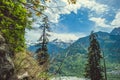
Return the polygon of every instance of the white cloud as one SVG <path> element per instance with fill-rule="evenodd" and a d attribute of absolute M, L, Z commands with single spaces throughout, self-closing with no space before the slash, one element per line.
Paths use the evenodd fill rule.
<path fill-rule="evenodd" d="M 34 30 L 30 30 L 26 29 L 26 32 L 25 37 L 27 42 L 35 42 L 39 39 L 41 34 L 41 30 L 40 29 Z"/>
<path fill-rule="evenodd" d="M 65 42 L 68 42 L 72 40 L 76 40 L 82 37 L 87 36 L 83 33 L 57 33 L 51 32 L 50 35 L 53 35 L 49 38 L 50 40 L 51 41 L 57 38 L 58 39 L 59 39 Z"/>
<path fill-rule="evenodd" d="M 97 17 L 91 17 L 88 19 L 92 21 L 96 24 L 93 26 L 93 30 L 96 31 L 100 31 L 109 32 L 114 28 L 116 27 L 114 26 L 113 26 L 109 23 L 111 22 L 108 22 L 105 18 Z"/>
<path fill-rule="evenodd" d="M 118 11 L 115 16 L 115 18 L 111 21 L 113 22 L 108 22 L 105 18 L 97 17 L 90 17 L 89 20 L 94 22 L 95 24 L 94 29 L 97 31 L 102 30 L 100 31 L 105 31 L 110 32 L 113 28 L 120 27 L 120 11 Z"/>
<path fill-rule="evenodd" d="M 49 37 L 50 42 L 51 41 L 55 39 L 59 39 L 65 42 L 69 42 L 71 40 L 77 40 L 78 38 L 86 36 L 84 33 L 60 33 L 50 32 L 48 33 L 52 36 Z M 26 36 L 25 34 L 26 42 L 27 44 L 36 43 L 39 38 L 40 38 L 41 34 L 41 30 L 37 29 L 39 30 L 27 30 L 26 28 Z"/>
<path fill-rule="evenodd" d="M 66 34 L 69 30 L 69 28 L 68 30 L 69 26 L 66 26 L 60 23 L 56 24 L 52 24 L 50 25 L 51 31 L 57 32 L 58 33 L 62 33 L 66 32 Z"/>
<path fill-rule="evenodd" d="M 50 7 L 45 10 L 45 14 L 49 16 L 49 20 L 54 23 L 58 23 L 59 21 L 60 15 L 63 14 L 70 14 L 72 12 L 77 13 L 77 10 L 83 7 L 83 8 L 87 8 L 91 10 L 92 11 L 96 12 L 98 14 L 104 13 L 104 12 L 108 10 L 108 9 L 107 5 L 102 4 L 98 3 L 94 0 L 87 0 L 81 1 L 83 0 L 77 0 L 76 4 L 68 4 L 67 0 L 57 0 L 55 4 L 55 1 L 54 0 L 50 0 L 52 1 L 50 3 L 46 3 L 48 4 L 46 5 Z M 58 6 L 58 8 L 54 8 L 57 6 Z M 60 6 L 62 7 L 59 7 Z"/>
<path fill-rule="evenodd" d="M 108 9 L 107 5 L 102 4 L 98 3 L 94 0 L 89 0 L 81 1 L 83 0 L 78 0 L 79 3 L 83 5 L 83 7 L 84 7 L 96 12 L 97 13 L 103 13 L 108 10 Z"/>
<path fill-rule="evenodd" d="M 117 11 L 115 18 L 111 23 L 111 25 L 115 27 L 119 27 L 120 25 L 120 10 L 118 13 Z"/>
<path fill-rule="evenodd" d="M 106 18 L 99 18 L 101 17 L 95 18 L 97 17 L 90 17 L 92 18 L 88 19 L 92 21 L 96 23 L 94 24 L 99 27 L 107 28 L 111 26 L 105 23 L 108 22 L 104 19 Z"/>

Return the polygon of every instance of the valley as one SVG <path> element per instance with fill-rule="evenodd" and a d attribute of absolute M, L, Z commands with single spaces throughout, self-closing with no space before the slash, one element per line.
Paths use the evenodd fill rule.
<path fill-rule="evenodd" d="M 71 76 L 84 77 L 84 71 L 87 60 L 87 51 L 89 44 L 89 37 L 87 36 L 82 38 L 81 38 L 74 42 L 68 45 L 67 43 L 59 42 L 55 43 L 57 42 L 50 42 L 48 45 L 48 49 L 50 56 L 51 54 L 51 60 L 54 56 L 54 58 L 55 59 L 50 66 L 50 73 L 53 73 L 57 71 L 57 76 L 58 75 L 63 76 Z M 117 35 L 118 31 L 119 30 L 115 29 L 110 33 L 104 32 L 98 31 L 100 32 L 96 32 L 98 40 L 100 44 L 102 56 L 104 51 L 106 63 L 106 66 L 109 79 L 110 77 L 112 78 L 116 78 L 116 80 L 118 80 L 119 76 L 120 76 L 120 72 L 116 72 L 120 70 L 120 45 L 117 44 L 120 44 L 120 36 L 118 33 Z M 31 46 L 35 48 L 28 48 L 29 50 L 34 49 L 35 52 L 36 48 L 37 47 Z M 65 46 L 63 49 L 63 45 L 64 46 L 67 45 L 66 49 Z M 60 66 L 60 70 L 58 72 L 57 70 L 59 69 Z M 116 75 L 115 73 L 116 73 L 118 74 Z M 101 61 L 103 62 L 103 60 Z M 103 65 L 103 63 L 101 64 Z M 110 76 L 111 75 L 113 76 Z"/>

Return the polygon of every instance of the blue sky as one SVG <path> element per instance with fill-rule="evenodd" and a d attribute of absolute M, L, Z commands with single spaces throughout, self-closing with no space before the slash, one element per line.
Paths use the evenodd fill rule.
<path fill-rule="evenodd" d="M 96 0 L 96 3 L 99 3 L 101 5 L 105 5 L 109 8 L 107 9 L 108 11 L 101 13 L 100 14 L 95 12 L 96 11 L 90 11 L 92 10 L 84 7 L 77 10 L 77 13 L 74 13 L 73 10 L 70 14 L 66 14 L 60 15 L 60 19 L 59 24 L 61 24 L 65 26 L 68 30 L 65 31 L 65 32 L 72 33 L 80 32 L 81 33 L 89 34 L 91 30 L 100 31 L 104 31 L 109 32 L 114 28 L 111 24 L 110 26 L 111 23 L 115 18 L 117 11 L 119 11 L 120 9 L 120 0 Z M 103 23 L 109 26 L 108 28 L 105 28 L 104 25 L 96 25 L 96 22 L 93 20 L 91 20 L 89 19 L 93 17 L 94 19 L 95 17 L 97 21 L 97 18 L 101 19 L 105 19 L 106 21 L 106 23 Z M 95 26 L 99 26 L 97 27 L 99 28 L 94 28 Z M 118 26 L 120 25 L 116 26 L 114 27 L 120 27 Z M 91 17 L 90 16 L 91 14 L 93 16 Z M 101 30 L 99 27 L 102 27 Z M 64 32 L 64 31 L 65 30 L 61 31 L 62 32 Z M 91 0 L 87 0 L 89 1 Z"/>
<path fill-rule="evenodd" d="M 69 4 L 68 5 L 67 0 L 50 0 L 52 1 L 45 4 L 50 7 L 44 11 L 44 14 L 48 15 L 49 21 L 51 22 L 50 25 L 52 32 L 49 33 L 52 35 L 49 39 L 52 40 L 56 38 L 62 39 L 63 41 L 76 40 L 81 37 L 83 37 L 87 35 L 92 31 L 90 30 L 94 30 L 95 32 L 100 31 L 109 32 L 113 29 L 117 27 L 120 27 L 120 0 L 83 0 L 77 0 L 77 3 L 75 4 Z M 40 36 L 40 30 L 34 30 L 28 31 L 27 29 L 26 38 L 27 40 L 35 42 Z M 39 23 L 39 18 L 37 18 L 37 21 L 33 23 L 33 27 L 35 27 L 39 26 L 39 25 L 35 23 Z M 58 7 L 61 6 L 63 7 Z M 59 8 L 56 8 L 57 7 Z"/>
<path fill-rule="evenodd" d="M 73 12 L 70 13 L 72 14 L 66 15 L 61 15 L 61 17 L 59 17 L 64 19 L 59 22 L 60 23 L 67 27 L 68 31 L 66 32 L 70 33 L 73 32 L 71 33 L 81 32 L 79 33 L 84 33 L 88 34 L 91 30 L 91 26 L 95 25 L 94 24 L 93 22 L 88 20 L 88 10 L 87 9 L 85 10 L 79 10 L 81 9 L 77 10 L 77 14 Z"/>

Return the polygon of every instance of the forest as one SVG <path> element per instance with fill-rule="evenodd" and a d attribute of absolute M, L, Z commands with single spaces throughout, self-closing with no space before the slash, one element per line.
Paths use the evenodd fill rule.
<path fill-rule="evenodd" d="M 118 4 L 120 1 L 116 0 L 112 2 L 107 3 L 108 0 L 103 0 L 103 2 L 99 0 L 84 0 L 86 1 L 78 0 L 0 0 L 0 80 L 119 80 L 120 76 L 120 7 Z"/>

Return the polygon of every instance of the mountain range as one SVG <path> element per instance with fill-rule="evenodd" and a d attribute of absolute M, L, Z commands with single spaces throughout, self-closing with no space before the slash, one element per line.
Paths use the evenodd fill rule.
<path fill-rule="evenodd" d="M 120 57 L 119 59 L 120 55 L 120 27 L 118 28 L 113 29 L 110 33 L 104 32 L 98 31 L 100 32 L 96 32 L 98 41 L 99 41 L 101 49 L 101 53 L 104 53 L 106 57 L 112 61 L 114 60 L 115 61 L 120 61 Z M 82 54 L 87 54 L 87 50 L 89 46 L 89 36 L 85 36 L 87 37 L 80 38 L 74 42 L 75 41 L 72 41 L 69 43 L 64 42 L 61 40 L 56 39 L 51 42 L 48 43 L 48 51 L 50 54 L 54 53 L 56 54 L 61 53 L 63 55 L 68 52 L 68 55 L 73 55 L 77 53 Z M 27 49 L 33 52 L 34 52 L 40 47 L 35 47 L 35 45 L 31 46 Z"/>
<path fill-rule="evenodd" d="M 48 50 L 48 53 L 51 54 L 57 54 L 64 51 L 69 45 L 70 47 L 70 43 L 71 44 L 75 41 L 71 41 L 67 42 L 69 41 L 65 42 L 59 39 L 54 39 L 53 41 L 49 42 L 47 46 Z M 40 46 L 36 46 L 36 44 L 34 45 L 32 45 L 28 47 L 28 50 L 34 53 L 35 53 L 38 48 L 40 48 Z"/>
<path fill-rule="evenodd" d="M 110 33 L 104 32 L 98 31 L 100 32 L 96 32 L 97 36 L 97 41 L 98 39 L 101 49 L 101 53 L 104 53 L 106 57 L 107 58 L 111 60 L 112 61 L 120 61 L 120 27 L 118 28 L 113 29 Z M 65 50 L 65 54 L 69 49 L 69 55 L 74 55 L 75 53 L 86 54 L 87 52 L 87 50 L 89 46 L 89 36 L 87 36 L 79 39 L 71 45 L 66 49 Z"/>

